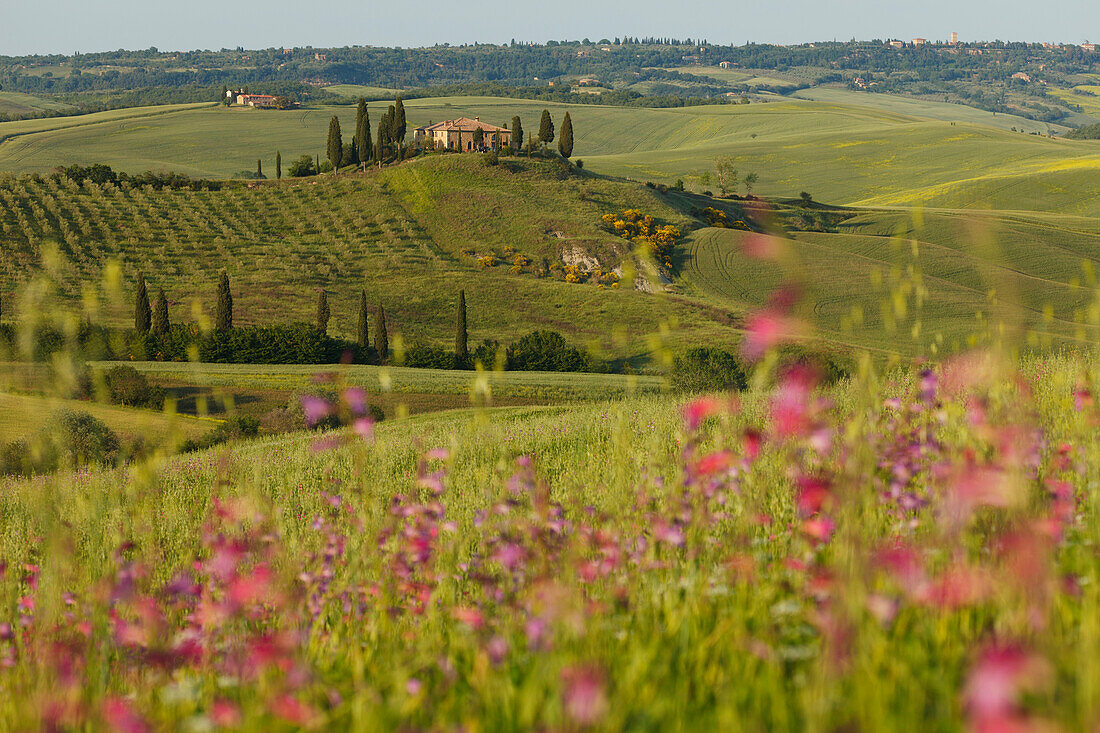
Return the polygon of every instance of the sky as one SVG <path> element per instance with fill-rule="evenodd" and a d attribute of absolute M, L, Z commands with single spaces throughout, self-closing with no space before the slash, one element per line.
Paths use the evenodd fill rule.
<path fill-rule="evenodd" d="M 403 46 L 489 42 L 601 39 L 627 35 L 706 39 L 714 43 L 770 42 L 775 43 L 884 38 L 946 40 L 953 30 L 963 40 L 1000 40 L 1068 42 L 1100 41 L 1100 0 L 1062 0 L 1040 3 L 1029 0 L 687 0 L 556 0 L 530 3 L 435 0 L 396 3 L 373 0 L 97 0 L 0 0 L 0 55 L 85 52 L 156 47 L 161 50 L 282 47 Z"/>

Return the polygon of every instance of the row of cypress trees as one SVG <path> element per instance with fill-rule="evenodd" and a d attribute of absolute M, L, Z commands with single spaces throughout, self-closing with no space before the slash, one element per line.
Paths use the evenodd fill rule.
<path fill-rule="evenodd" d="M 168 334 L 170 326 L 167 300 L 163 288 L 159 289 L 154 303 L 150 305 L 146 281 L 143 273 L 138 274 L 134 313 L 134 327 L 136 332 L 143 335 L 151 332 L 156 335 Z M 217 289 L 214 328 L 220 331 L 233 329 L 233 298 L 227 274 L 223 272 Z M 465 290 L 460 290 L 457 304 L 455 352 L 461 364 L 468 358 L 468 341 Z M 384 307 L 380 300 L 374 315 L 374 346 L 381 360 L 385 361 L 389 351 L 388 332 Z M 366 349 L 369 345 L 369 325 L 370 316 L 366 291 L 361 289 L 358 305 L 358 318 L 355 344 Z M 318 329 L 327 335 L 331 314 L 327 291 L 320 289 L 318 296 L 316 317 Z"/>
<path fill-rule="evenodd" d="M 372 141 L 370 120 L 366 100 L 361 98 L 357 107 L 355 132 L 349 149 L 344 145 L 341 127 L 338 116 L 334 115 L 330 121 L 326 150 L 327 158 L 335 170 L 342 166 L 383 161 L 393 152 L 400 152 L 407 132 L 406 114 L 401 97 L 397 98 L 378 123 L 376 140 Z"/>

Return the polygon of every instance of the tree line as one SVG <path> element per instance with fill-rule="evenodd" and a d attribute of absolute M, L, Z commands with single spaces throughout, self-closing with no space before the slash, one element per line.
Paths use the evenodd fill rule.
<path fill-rule="evenodd" d="M 385 307 L 380 299 L 372 312 L 365 289 L 360 291 L 357 305 L 354 340 L 346 341 L 328 335 L 332 315 L 328 290 L 318 290 L 314 323 L 240 327 L 234 325 L 234 301 L 228 274 L 223 272 L 216 289 L 212 330 L 204 335 L 196 327 L 170 323 L 167 296 L 161 287 L 152 302 L 144 273 L 137 276 L 133 313 L 133 336 L 128 357 L 141 360 L 185 360 L 196 347 L 200 361 L 230 363 L 331 363 L 350 360 L 357 363 L 386 364 L 397 362 L 405 366 L 442 369 L 473 369 L 478 362 L 490 368 L 549 371 L 606 371 L 606 366 L 582 350 L 567 343 L 564 337 L 553 331 L 533 331 L 507 347 L 489 339 L 471 349 L 469 342 L 466 293 L 460 289 L 455 304 L 455 331 L 452 349 L 416 344 L 398 355 L 391 347 Z"/>

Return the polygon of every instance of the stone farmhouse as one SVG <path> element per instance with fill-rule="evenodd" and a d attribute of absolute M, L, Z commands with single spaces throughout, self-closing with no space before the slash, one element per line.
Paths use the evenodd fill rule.
<path fill-rule="evenodd" d="M 276 104 L 276 98 L 271 95 L 247 94 L 241 93 L 237 95 L 236 103 L 243 106 L 262 107 L 274 107 Z"/>
<path fill-rule="evenodd" d="M 479 116 L 472 119 L 463 117 L 415 128 L 414 139 L 418 144 L 431 140 L 437 149 L 448 149 L 460 151 L 472 151 L 479 148 L 474 143 L 474 131 L 481 128 L 483 137 L 481 148 L 490 149 L 499 149 L 509 144 L 511 132 L 508 128 L 481 122 Z"/>

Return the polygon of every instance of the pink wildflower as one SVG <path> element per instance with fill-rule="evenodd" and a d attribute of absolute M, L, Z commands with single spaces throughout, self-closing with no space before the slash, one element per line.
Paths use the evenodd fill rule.
<path fill-rule="evenodd" d="M 595 725 L 608 713 L 608 702 L 606 697 L 604 676 L 601 670 L 593 666 L 573 666 L 562 671 L 562 678 L 564 686 L 563 695 L 563 704 L 567 717 L 577 724 L 583 726 Z"/>

